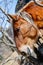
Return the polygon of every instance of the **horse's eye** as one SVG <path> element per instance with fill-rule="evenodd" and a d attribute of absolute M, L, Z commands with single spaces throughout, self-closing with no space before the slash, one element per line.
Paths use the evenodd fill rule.
<path fill-rule="evenodd" d="M 18 33 L 20 29 L 18 28 L 16 30 Z"/>

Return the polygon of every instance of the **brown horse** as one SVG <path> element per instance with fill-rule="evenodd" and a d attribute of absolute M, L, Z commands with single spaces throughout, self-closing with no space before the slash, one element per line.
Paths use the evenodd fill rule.
<path fill-rule="evenodd" d="M 12 18 L 13 26 L 14 33 L 14 37 L 16 44 L 16 45 L 18 49 L 18 50 L 22 51 L 23 49 L 24 48 L 28 48 L 25 46 L 29 46 L 29 48 L 33 49 L 33 45 L 35 44 L 38 32 L 37 29 L 24 19 L 22 17 L 14 15 L 8 15 Z M 30 4 L 28 3 L 29 4 L 25 6 L 21 11 L 25 11 L 29 14 L 30 14 L 34 21 L 35 25 L 37 25 L 40 30 L 41 28 L 42 33 L 43 31 L 43 7 L 37 6 L 39 5 L 34 4 L 34 2 L 30 2 Z"/>

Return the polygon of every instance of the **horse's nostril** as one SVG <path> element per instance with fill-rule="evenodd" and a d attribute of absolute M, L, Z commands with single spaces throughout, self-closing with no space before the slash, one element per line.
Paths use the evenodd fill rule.
<path fill-rule="evenodd" d="M 26 53 L 25 52 L 21 52 L 22 55 L 25 56 L 26 56 Z"/>

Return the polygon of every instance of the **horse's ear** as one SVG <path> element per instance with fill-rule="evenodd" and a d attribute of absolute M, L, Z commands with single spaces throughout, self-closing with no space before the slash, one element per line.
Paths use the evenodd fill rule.
<path fill-rule="evenodd" d="M 16 15 L 12 15 L 8 14 L 8 15 L 12 20 L 16 22 L 17 20 L 17 16 Z"/>

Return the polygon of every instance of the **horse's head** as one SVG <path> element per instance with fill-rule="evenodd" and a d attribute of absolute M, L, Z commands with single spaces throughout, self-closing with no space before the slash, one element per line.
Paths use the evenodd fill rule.
<path fill-rule="evenodd" d="M 13 25 L 14 35 L 14 39 L 16 40 L 14 40 L 16 43 L 17 48 L 21 51 L 23 51 L 27 50 L 27 46 L 32 52 L 31 48 L 32 50 L 33 46 L 33 45 L 36 39 L 37 33 L 37 32 L 36 28 L 24 19 L 22 17 L 18 16 L 10 16 L 12 19 Z"/>

